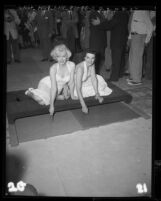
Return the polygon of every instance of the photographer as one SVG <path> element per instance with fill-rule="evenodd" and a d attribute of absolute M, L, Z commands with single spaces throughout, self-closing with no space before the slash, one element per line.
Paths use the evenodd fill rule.
<path fill-rule="evenodd" d="M 15 62 L 20 63 L 20 52 L 18 42 L 18 31 L 17 27 L 20 23 L 20 20 L 15 9 L 5 9 L 4 14 L 4 33 L 6 37 L 7 43 L 7 64 L 10 64 L 12 61 L 12 54 L 14 58 L 14 60 Z"/>

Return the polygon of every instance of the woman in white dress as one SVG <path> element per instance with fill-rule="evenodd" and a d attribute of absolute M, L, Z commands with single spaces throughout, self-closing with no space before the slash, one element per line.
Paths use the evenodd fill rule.
<path fill-rule="evenodd" d="M 77 99 L 74 95 L 74 80 L 75 66 L 74 62 L 69 61 L 70 56 L 71 58 L 71 53 L 69 49 L 63 44 L 62 44 L 55 46 L 51 53 L 52 58 L 58 62 L 54 64 L 50 67 L 50 76 L 47 76 L 40 80 L 37 89 L 30 88 L 24 93 L 29 96 L 42 105 L 50 105 L 49 110 L 50 115 L 53 115 L 54 111 L 54 103 L 55 99 L 61 99 L 61 100 L 69 98 L 69 92 L 70 90 L 70 95 L 72 99 Z M 69 85 L 69 90 L 68 88 Z"/>
<path fill-rule="evenodd" d="M 106 82 L 105 81 L 102 76 L 98 75 L 96 75 L 95 70 L 95 63 L 94 65 L 95 59 L 95 52 L 94 52 L 90 50 L 86 50 L 85 57 L 84 61 L 76 65 L 76 69 L 75 82 L 76 87 L 74 91 L 74 95 L 79 98 L 80 103 L 82 107 L 82 112 L 84 113 L 88 113 L 88 109 L 83 98 L 91 96 L 95 96 L 95 100 L 96 99 L 100 102 L 98 103 L 102 103 L 104 99 L 103 98 L 102 96 L 106 96 L 111 94 L 112 92 L 112 90 L 108 87 Z"/>

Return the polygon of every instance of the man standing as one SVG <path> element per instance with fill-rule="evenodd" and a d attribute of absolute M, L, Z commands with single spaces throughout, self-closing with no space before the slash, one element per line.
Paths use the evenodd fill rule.
<path fill-rule="evenodd" d="M 130 31 L 129 38 L 130 42 L 129 61 L 129 68 L 130 78 L 126 80 L 129 85 L 138 85 L 142 84 L 141 79 L 142 81 L 142 71 L 143 55 L 145 44 L 146 44 L 150 41 L 152 34 L 153 30 L 153 26 L 150 18 L 150 14 L 149 11 L 145 10 L 134 10 L 131 15 Z"/>
<path fill-rule="evenodd" d="M 112 57 L 112 66 L 111 70 L 112 70 L 110 77 L 110 81 L 118 81 L 119 77 L 122 77 L 122 75 L 124 72 L 124 64 L 122 64 L 125 56 L 124 53 L 127 41 L 128 34 L 128 30 L 127 26 L 128 22 L 128 16 L 126 12 L 127 11 L 114 11 L 114 14 L 111 20 L 104 20 L 104 22 L 100 23 L 99 19 L 93 20 L 93 25 L 95 25 L 95 29 L 110 30 L 111 30 L 111 34 L 110 45 Z"/>
<path fill-rule="evenodd" d="M 46 6 L 42 6 L 42 9 L 38 11 L 37 16 L 36 14 L 35 20 L 37 27 L 37 29 L 40 41 L 40 45 L 42 52 L 43 59 L 40 61 L 45 61 L 49 60 L 52 61 L 52 58 L 50 57 L 50 53 L 52 46 L 51 41 L 51 37 L 53 33 L 54 25 L 53 19 L 52 15 L 50 11 L 48 11 Z"/>
<path fill-rule="evenodd" d="M 155 52 L 155 47 L 153 44 L 155 43 L 155 39 L 156 35 L 155 31 L 156 27 L 156 11 L 150 11 L 150 17 L 154 28 L 153 31 L 152 36 L 145 50 L 145 65 L 144 63 L 143 68 L 146 68 L 142 71 L 145 73 L 145 78 L 151 80 L 152 78 L 152 70 L 154 62 L 153 61 L 155 57 L 155 53 L 153 57 L 153 49 Z M 152 47 L 154 46 L 154 48 Z M 155 68 L 155 65 L 154 66 Z"/>
<path fill-rule="evenodd" d="M 98 9 L 92 8 L 92 9 L 89 16 L 89 26 L 90 30 L 89 43 L 89 48 L 95 51 L 96 53 L 96 60 L 95 64 L 96 68 L 96 73 L 100 75 L 101 69 L 103 67 L 105 60 L 105 51 L 107 44 L 107 39 L 106 30 L 97 28 L 92 22 L 97 19 L 98 19 L 101 24 L 105 19 L 103 15 L 102 16 Z"/>
<path fill-rule="evenodd" d="M 14 60 L 15 62 L 20 63 L 20 53 L 18 41 L 18 32 L 17 27 L 20 23 L 20 20 L 15 9 L 6 9 L 4 12 L 4 33 L 6 37 L 7 43 L 7 63 L 10 64 L 12 60 L 12 54 L 14 58 Z"/>
<path fill-rule="evenodd" d="M 78 25 L 78 15 L 77 8 L 75 7 L 71 6 L 67 9 L 64 9 L 64 11 L 62 11 L 62 21 L 61 34 L 64 39 L 66 39 L 68 46 L 72 53 L 74 56 L 74 54 L 76 51 L 76 44 L 78 44 L 79 37 L 78 32 L 78 28 L 77 23 Z"/>

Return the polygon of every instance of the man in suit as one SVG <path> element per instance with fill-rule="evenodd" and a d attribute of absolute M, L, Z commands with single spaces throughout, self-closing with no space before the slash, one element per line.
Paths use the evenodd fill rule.
<path fill-rule="evenodd" d="M 18 31 L 17 27 L 20 23 L 20 20 L 15 9 L 6 9 L 4 12 L 4 33 L 6 37 L 7 43 L 7 63 L 10 64 L 12 60 L 12 55 L 13 53 L 14 60 L 15 62 L 20 63 L 20 53 L 18 41 Z"/>
<path fill-rule="evenodd" d="M 110 78 L 110 81 L 118 81 L 119 78 L 123 76 L 124 72 L 124 68 L 125 50 L 127 41 L 128 33 L 128 15 L 126 11 L 115 11 L 113 16 L 111 20 L 105 20 L 101 23 L 99 19 L 97 18 L 96 20 L 92 20 L 93 27 L 98 30 L 111 30 L 111 36 L 110 43 L 112 58 L 112 66 L 111 70 L 112 70 Z"/>
<path fill-rule="evenodd" d="M 62 21 L 61 34 L 63 37 L 63 38 L 67 40 L 69 49 L 72 51 L 73 54 L 73 56 L 76 51 L 76 44 L 78 44 L 78 37 L 79 39 L 78 30 L 78 25 L 77 27 L 78 19 L 78 14 L 77 9 L 72 6 L 70 6 L 67 10 L 67 8 L 62 11 Z"/>
<path fill-rule="evenodd" d="M 49 60 L 52 61 L 52 59 L 50 55 L 50 53 L 52 46 L 51 41 L 51 37 L 53 33 L 54 29 L 54 26 L 53 17 L 50 11 L 48 11 L 46 6 L 42 6 L 42 9 L 38 11 L 37 16 L 36 14 L 35 20 L 37 27 L 37 29 L 40 41 L 40 46 L 42 51 L 42 55 L 43 57 L 41 61 L 45 61 Z"/>
<path fill-rule="evenodd" d="M 96 53 L 96 60 L 95 64 L 96 68 L 96 73 L 99 74 L 101 69 L 104 64 L 105 58 L 105 49 L 107 45 L 107 41 L 106 30 L 104 29 L 97 28 L 97 26 L 93 26 L 95 25 L 92 23 L 93 20 L 98 19 L 101 24 L 104 20 L 103 14 L 102 16 L 100 12 L 97 12 L 100 10 L 96 10 L 93 8 L 90 13 L 89 18 L 90 35 L 89 38 L 89 48 L 95 51 Z"/>

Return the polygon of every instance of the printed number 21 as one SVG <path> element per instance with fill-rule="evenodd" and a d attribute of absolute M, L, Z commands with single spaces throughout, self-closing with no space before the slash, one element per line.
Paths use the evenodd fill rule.
<path fill-rule="evenodd" d="M 139 183 L 139 184 L 136 185 L 136 187 L 138 191 L 138 193 L 147 193 L 148 189 L 147 191 L 147 187 L 145 183 L 143 185 Z"/>

